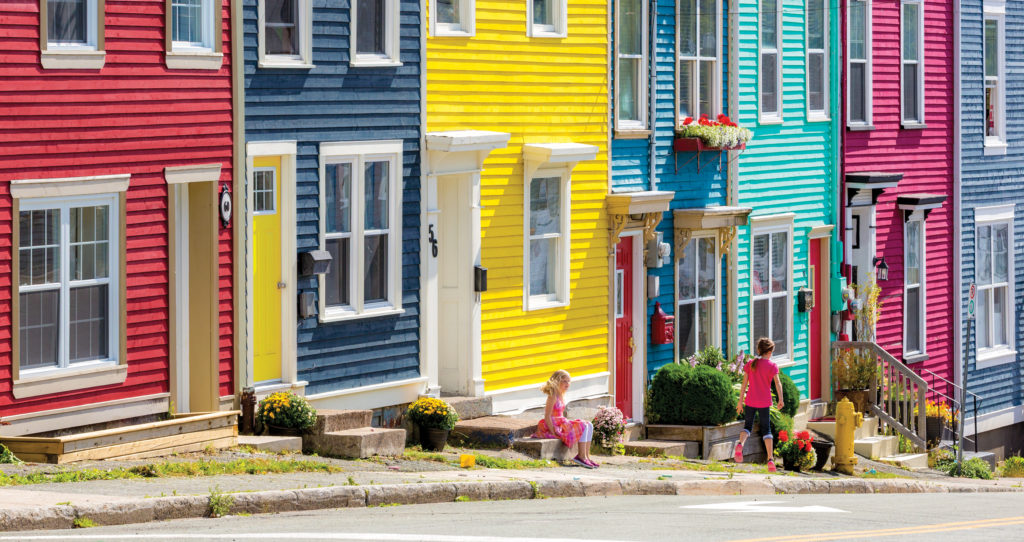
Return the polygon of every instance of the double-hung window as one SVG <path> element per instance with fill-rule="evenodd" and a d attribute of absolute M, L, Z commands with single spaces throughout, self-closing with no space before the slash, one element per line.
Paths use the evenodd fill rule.
<path fill-rule="evenodd" d="M 394 141 L 360 143 L 323 143 L 320 148 L 321 202 L 321 247 L 331 254 L 332 259 L 328 272 L 320 278 L 321 320 L 327 321 L 359 316 L 392 313 L 401 309 L 401 198 L 399 177 L 402 165 L 402 143 Z"/>
<path fill-rule="evenodd" d="M 550 37 L 563 38 L 567 36 L 567 0 L 527 0 L 527 29 L 529 37 Z"/>
<path fill-rule="evenodd" d="M 399 0 L 352 0 L 352 8 L 350 13 L 351 27 L 351 65 L 356 66 L 401 66 L 399 55 L 399 27 L 400 9 Z"/>
<path fill-rule="evenodd" d="M 99 69 L 103 67 L 105 59 L 104 48 L 105 5 L 103 0 L 41 0 L 40 7 L 41 60 L 43 68 L 51 69 Z"/>
<path fill-rule="evenodd" d="M 760 115 L 762 121 L 781 121 L 782 115 L 782 0 L 760 0 L 759 29 L 760 51 L 759 67 Z"/>
<path fill-rule="evenodd" d="M 1004 18 L 1002 14 L 995 14 L 986 12 L 984 20 L 984 50 L 985 142 L 986 147 L 996 148 L 1001 147 L 1005 151 L 1006 140 L 1005 129 L 1006 118 L 1004 97 L 1006 81 L 1004 73 L 1005 69 L 1004 34 Z"/>
<path fill-rule="evenodd" d="M 183 50 L 208 51 L 213 49 L 214 33 L 214 8 L 212 0 L 171 0 L 171 29 L 172 49 L 176 51 Z"/>
<path fill-rule="evenodd" d="M 695 237 L 686 246 L 677 263 L 677 315 L 676 327 L 678 334 L 679 355 L 685 357 L 701 351 L 704 347 L 718 345 L 718 290 L 719 262 L 715 237 Z"/>
<path fill-rule="evenodd" d="M 617 52 L 616 79 L 616 128 L 622 130 L 641 130 L 646 128 L 646 102 L 647 76 L 647 2 L 643 0 L 618 0 L 616 18 L 616 48 Z"/>
<path fill-rule="evenodd" d="M 312 60 L 311 36 L 312 0 L 259 0 L 259 59 L 261 67 L 284 68 L 310 68 Z"/>
<path fill-rule="evenodd" d="M 901 120 L 904 126 L 911 127 L 917 127 L 925 123 L 924 98 L 924 62 L 923 55 L 924 41 L 923 37 L 924 31 L 924 6 L 922 0 L 901 0 Z"/>
<path fill-rule="evenodd" d="M 923 218 L 912 217 L 905 223 L 904 231 L 904 357 L 925 355 L 926 329 L 925 292 L 924 288 L 925 276 L 924 250 L 925 246 L 925 231 Z"/>
<path fill-rule="evenodd" d="M 526 224 L 528 228 L 526 239 L 527 256 L 526 261 L 526 304 L 528 310 L 532 309 L 564 305 L 568 299 L 569 231 L 569 188 L 564 170 L 542 171 L 533 176 L 528 183 L 528 195 Z"/>
<path fill-rule="evenodd" d="M 433 0 L 431 3 L 433 11 L 431 14 L 432 18 L 432 32 L 434 36 L 458 36 L 463 37 L 472 36 L 475 31 L 475 0 Z"/>
<path fill-rule="evenodd" d="M 977 285 L 976 300 L 976 326 L 977 362 L 981 365 L 998 363 L 1000 359 L 1013 360 L 1015 324 L 1017 320 L 1014 309 L 1013 258 L 1012 246 L 1014 205 L 976 209 L 975 280 Z"/>
<path fill-rule="evenodd" d="M 677 15 L 677 124 L 687 117 L 698 118 L 704 114 L 713 119 L 721 112 L 720 100 L 721 74 L 720 65 L 721 29 L 720 0 L 679 0 Z"/>
<path fill-rule="evenodd" d="M 827 119 L 829 114 L 828 107 L 829 80 L 828 59 L 828 27 L 829 23 L 828 10 L 828 2 L 824 0 L 806 0 L 806 73 L 807 95 L 807 113 L 809 119 Z"/>
<path fill-rule="evenodd" d="M 870 126 L 872 122 L 872 96 L 871 27 L 872 21 L 871 0 L 849 0 L 847 24 L 848 47 L 847 51 L 848 89 L 847 120 L 849 126 Z"/>
<path fill-rule="evenodd" d="M 751 278 L 753 299 L 753 329 L 752 342 L 755 343 L 761 337 L 768 337 L 776 343 L 774 354 L 774 358 L 790 358 L 789 347 L 791 313 L 790 282 L 790 234 L 788 229 L 783 231 L 772 231 L 756 232 L 753 236 L 753 248 L 752 253 L 753 273 Z"/>

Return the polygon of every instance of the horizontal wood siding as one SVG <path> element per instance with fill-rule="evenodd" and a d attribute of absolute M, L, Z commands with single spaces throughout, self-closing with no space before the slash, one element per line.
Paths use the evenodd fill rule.
<path fill-rule="evenodd" d="M 349 2 L 329 2 L 318 0 L 313 2 L 313 69 L 303 70 L 257 68 L 257 1 L 245 0 L 244 10 L 246 141 L 296 140 L 296 250 L 300 253 L 319 248 L 319 143 L 337 141 L 403 140 L 402 193 L 402 314 L 322 324 L 315 317 L 298 321 L 297 345 L 283 345 L 287 348 L 297 347 L 298 380 L 308 381 L 307 395 L 397 381 L 419 376 L 419 268 L 420 178 L 419 146 L 420 126 L 420 46 L 419 3 L 414 0 L 401 1 L 401 67 L 373 68 L 350 68 Z M 316 278 L 299 276 L 297 293 L 312 292 L 318 295 Z"/>
<path fill-rule="evenodd" d="M 166 392 L 169 386 L 168 194 L 164 174 L 164 167 L 212 163 L 222 164 L 220 184 L 232 185 L 232 159 L 229 2 L 221 3 L 224 62 L 220 70 L 167 70 L 164 59 L 164 0 L 106 0 L 105 65 L 101 70 L 43 70 L 39 52 L 39 2 L 20 0 L 0 3 L 0 120 L 0 233 L 0 359 L 0 406 L 5 416 Z M 12 207 L 8 181 L 127 173 L 132 176 L 126 199 L 127 350 L 128 376 L 123 384 L 18 400 L 11 393 L 11 338 L 13 333 L 11 317 Z M 233 358 L 232 239 L 230 227 L 219 229 L 220 394 L 233 395 Z"/>
<path fill-rule="evenodd" d="M 482 294 L 482 368 L 487 392 L 544 382 L 555 369 L 563 368 L 578 376 L 609 370 L 609 335 L 608 222 L 604 202 L 608 189 L 608 3 L 603 0 L 569 0 L 567 39 L 526 38 L 526 3 L 491 0 L 476 1 L 476 36 L 470 39 L 428 38 L 428 79 L 427 132 L 468 129 L 508 132 L 513 134 L 507 148 L 493 151 L 485 162 L 481 180 L 482 266 L 489 269 L 489 290 Z M 524 197 L 523 143 L 581 142 L 599 147 L 597 159 L 578 163 L 571 177 L 571 250 L 569 307 L 523 311 Z"/>

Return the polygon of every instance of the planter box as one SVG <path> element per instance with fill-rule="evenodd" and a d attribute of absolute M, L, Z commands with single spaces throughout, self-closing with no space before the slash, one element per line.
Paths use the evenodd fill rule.
<path fill-rule="evenodd" d="M 732 460 L 733 452 L 743 428 L 743 421 L 737 421 L 719 426 L 665 425 L 647 425 L 647 438 L 652 440 L 685 441 L 695 442 L 699 445 L 700 457 L 706 460 Z M 757 427 L 744 444 L 744 460 L 761 461 L 766 460 L 766 449 Z"/>
<path fill-rule="evenodd" d="M 0 437 L 0 442 L 6 446 L 20 459 L 27 462 L 62 464 L 75 461 L 113 459 L 135 459 L 203 450 L 207 447 L 226 448 L 237 445 L 238 428 L 237 421 L 240 411 L 223 411 L 221 412 L 177 414 L 171 419 L 162 421 L 59 437 Z"/>
<path fill-rule="evenodd" d="M 675 152 L 718 152 L 734 150 L 741 150 L 745 149 L 745 144 L 741 144 L 733 147 L 714 147 L 706 146 L 700 138 L 692 137 L 675 137 L 673 144 L 673 148 Z"/>

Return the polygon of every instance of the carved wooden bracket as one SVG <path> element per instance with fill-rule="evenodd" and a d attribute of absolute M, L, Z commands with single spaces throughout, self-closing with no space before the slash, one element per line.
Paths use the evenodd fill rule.
<path fill-rule="evenodd" d="M 663 213 L 659 212 L 652 213 L 644 213 L 644 238 L 645 242 L 650 242 L 656 238 L 656 229 L 663 217 Z"/>
<path fill-rule="evenodd" d="M 611 225 L 610 232 L 610 236 L 609 253 L 614 253 L 616 246 L 620 240 L 620 235 L 625 228 L 628 222 L 628 215 L 624 214 L 610 214 Z"/>
<path fill-rule="evenodd" d="M 678 228 L 675 231 L 675 243 L 676 257 L 681 260 L 685 258 L 685 249 L 691 240 L 692 238 L 692 229 Z"/>
<path fill-rule="evenodd" d="M 727 254 L 729 250 L 732 240 L 736 237 L 738 228 L 734 226 L 732 227 L 722 228 L 722 240 L 720 246 L 720 254 Z"/>

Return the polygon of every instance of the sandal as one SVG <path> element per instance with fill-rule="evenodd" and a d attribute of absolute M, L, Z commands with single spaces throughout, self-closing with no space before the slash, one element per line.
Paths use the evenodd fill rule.
<path fill-rule="evenodd" d="M 734 450 L 734 461 L 737 463 L 743 463 L 743 443 L 737 443 Z"/>

